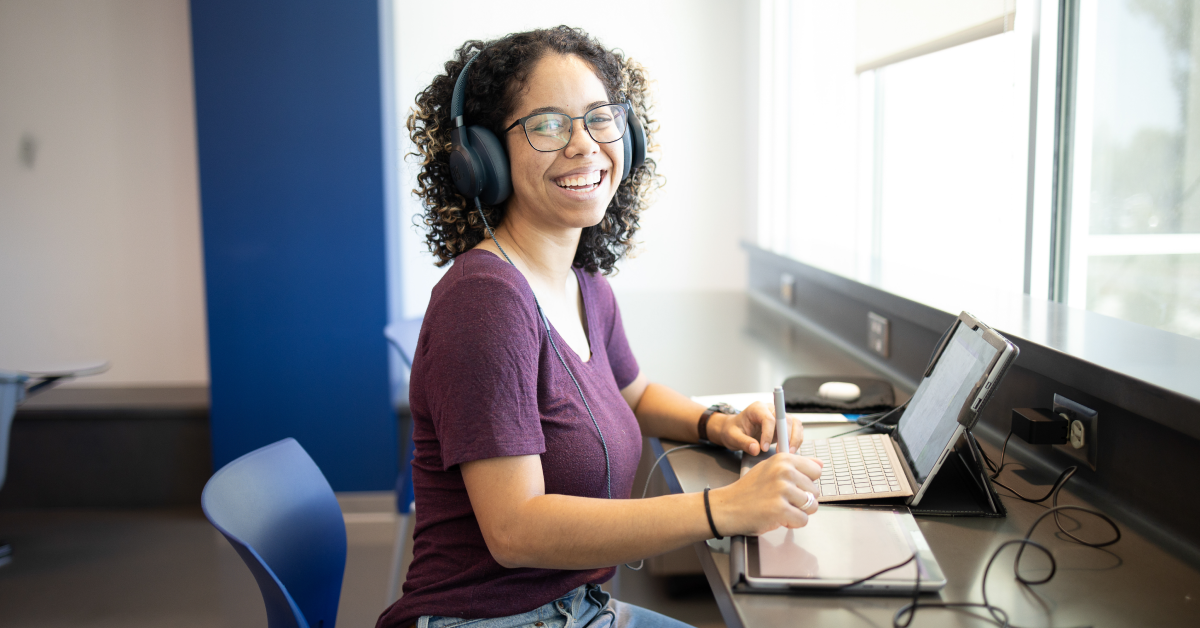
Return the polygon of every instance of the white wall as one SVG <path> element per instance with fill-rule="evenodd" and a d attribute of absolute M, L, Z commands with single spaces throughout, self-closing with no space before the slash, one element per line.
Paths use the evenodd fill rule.
<path fill-rule="evenodd" d="M 653 206 L 643 214 L 638 255 L 618 266 L 620 273 L 609 279 L 619 291 L 647 291 L 745 288 L 746 262 L 738 242 L 747 236 L 744 225 L 753 218 L 747 164 L 754 139 L 746 136 L 746 119 L 754 115 L 752 92 L 755 77 L 747 74 L 748 20 L 756 20 L 756 4 L 715 0 L 654 0 L 627 7 L 574 3 L 457 1 L 451 17 L 444 4 L 404 0 L 393 0 L 396 104 L 400 117 L 399 132 L 418 91 L 428 84 L 466 39 L 491 39 L 515 31 L 565 24 L 583 27 L 608 47 L 617 47 L 644 65 L 655 82 L 656 116 L 661 123 L 659 170 L 668 180 Z M 404 318 L 423 314 L 431 288 L 441 276 L 410 218 L 421 209 L 409 192 L 414 186 L 414 166 L 405 163 L 399 185 L 403 311 Z M 398 149 L 409 153 L 412 144 L 402 137 Z"/>
<path fill-rule="evenodd" d="M 107 374 L 81 381 L 85 384 L 205 384 L 208 374 L 192 84 L 188 0 L 0 0 L 0 368 L 35 368 L 90 359 L 110 359 L 113 368 Z M 31 168 L 19 157 L 23 138 L 32 138 L 38 148 Z"/>

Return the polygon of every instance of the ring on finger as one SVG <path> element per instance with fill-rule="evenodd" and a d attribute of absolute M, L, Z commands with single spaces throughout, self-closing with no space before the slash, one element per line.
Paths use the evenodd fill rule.
<path fill-rule="evenodd" d="M 800 509 L 806 511 L 810 508 L 817 504 L 817 500 L 814 494 L 810 492 L 806 492 L 808 498 L 805 504 Z"/>

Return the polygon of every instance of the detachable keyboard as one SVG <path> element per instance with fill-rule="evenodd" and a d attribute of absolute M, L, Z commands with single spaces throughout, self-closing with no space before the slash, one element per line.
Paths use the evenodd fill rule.
<path fill-rule="evenodd" d="M 799 454 L 820 460 L 824 466 L 819 482 L 821 490 L 820 502 L 856 500 L 890 497 L 907 497 L 913 494 L 898 459 L 894 444 L 890 437 L 882 434 L 871 434 L 805 441 L 800 447 Z"/>

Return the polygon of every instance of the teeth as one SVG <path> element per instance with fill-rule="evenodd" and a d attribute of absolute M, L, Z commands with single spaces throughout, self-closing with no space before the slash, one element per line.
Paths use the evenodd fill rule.
<path fill-rule="evenodd" d="M 585 174 L 560 178 L 555 183 L 561 187 L 578 187 L 600 183 L 601 175 L 601 171 L 593 171 Z"/>

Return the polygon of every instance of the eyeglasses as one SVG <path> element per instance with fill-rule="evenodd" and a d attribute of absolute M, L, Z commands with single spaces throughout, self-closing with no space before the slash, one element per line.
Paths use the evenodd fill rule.
<path fill-rule="evenodd" d="M 507 133 L 519 125 L 523 127 L 528 141 L 532 148 L 540 152 L 552 152 L 560 150 L 568 145 L 572 137 L 574 120 L 583 120 L 585 128 L 592 139 L 598 143 L 611 143 L 621 139 L 627 127 L 628 103 L 600 105 L 586 112 L 583 116 L 573 117 L 563 113 L 538 113 L 518 119 L 503 132 Z"/>

